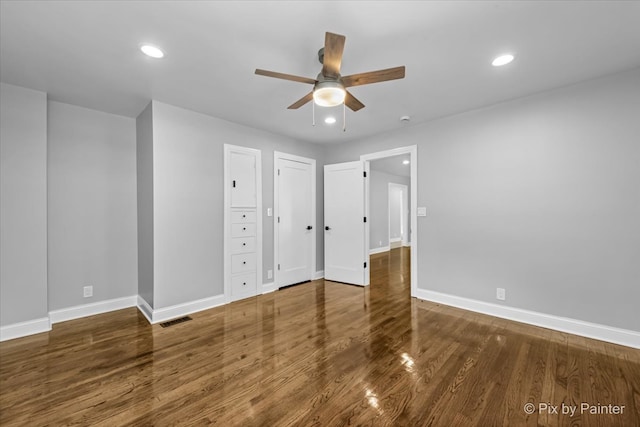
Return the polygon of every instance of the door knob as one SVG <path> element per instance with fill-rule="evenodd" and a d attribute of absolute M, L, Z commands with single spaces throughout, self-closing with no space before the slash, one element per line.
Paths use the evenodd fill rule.
<path fill-rule="evenodd" d="M 325 230 L 328 230 L 326 231 L 330 230 L 330 227 L 329 226 L 325 226 Z"/>
<path fill-rule="evenodd" d="M 306 229 L 308 230 L 312 230 L 313 227 L 311 226 L 307 226 Z"/>

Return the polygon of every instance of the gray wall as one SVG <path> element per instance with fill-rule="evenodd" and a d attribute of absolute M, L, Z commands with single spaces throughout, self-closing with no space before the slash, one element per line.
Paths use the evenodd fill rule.
<path fill-rule="evenodd" d="M 639 331 L 640 327 L 637 304 L 640 299 L 640 112 L 640 70 L 635 70 L 590 81 L 458 115 L 337 147 L 333 146 L 327 152 L 328 162 L 352 160 L 363 154 L 401 146 L 418 145 L 418 206 L 427 206 L 428 217 L 418 217 L 419 255 L 419 288 L 495 303 L 495 287 L 507 288 L 507 299 L 504 303 L 510 306 Z"/>
<path fill-rule="evenodd" d="M 388 183 L 394 183 L 407 185 L 410 194 L 410 178 L 390 174 L 373 169 L 370 169 L 370 197 L 369 201 L 370 205 L 370 249 L 374 249 L 389 246 L 389 192 Z"/>
<path fill-rule="evenodd" d="M 47 298 L 47 181 L 47 110 L 46 93 L 0 83 L 0 327 L 25 321 L 48 317 Z"/>
<path fill-rule="evenodd" d="M 137 212 L 138 276 L 138 294 L 152 309 L 154 306 L 154 257 L 153 214 L 153 134 L 152 103 L 150 103 L 137 118 L 136 124 L 137 202 Z"/>
<path fill-rule="evenodd" d="M 301 143 L 279 136 L 158 102 L 153 101 L 153 181 L 154 273 L 154 309 L 223 294 L 223 144 L 228 143 L 262 150 L 263 186 L 263 282 L 268 283 L 267 270 L 273 269 L 273 217 L 266 217 L 266 209 L 273 206 L 273 151 L 279 151 L 317 159 L 317 193 L 322 195 L 323 146 Z M 323 269 L 322 203 L 317 204 L 317 270 Z"/>
<path fill-rule="evenodd" d="M 134 119 L 110 114 L 57 102 L 48 102 L 48 259 L 49 307 L 50 311 L 137 294 L 136 183 L 136 131 Z M 83 298 L 83 286 L 93 285 L 93 297 Z"/>

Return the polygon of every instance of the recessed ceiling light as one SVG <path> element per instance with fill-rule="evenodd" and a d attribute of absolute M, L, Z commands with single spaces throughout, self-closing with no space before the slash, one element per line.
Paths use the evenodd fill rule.
<path fill-rule="evenodd" d="M 164 57 L 164 55 L 163 51 L 158 48 L 154 46 L 145 44 L 140 47 L 141 51 L 148 56 L 152 57 L 153 58 L 159 58 L 157 59 Z"/>
<path fill-rule="evenodd" d="M 406 160 L 403 160 L 402 164 L 404 165 L 408 165 L 410 162 L 411 161 L 404 159 Z"/>
<path fill-rule="evenodd" d="M 330 117 L 326 117 L 324 121 L 325 121 L 326 124 L 333 124 L 337 121 L 336 120 L 334 117 L 328 116 Z"/>
<path fill-rule="evenodd" d="M 498 67 L 498 66 L 502 66 L 508 64 L 513 61 L 514 57 L 512 54 L 505 54 L 495 58 L 492 62 L 492 65 Z"/>

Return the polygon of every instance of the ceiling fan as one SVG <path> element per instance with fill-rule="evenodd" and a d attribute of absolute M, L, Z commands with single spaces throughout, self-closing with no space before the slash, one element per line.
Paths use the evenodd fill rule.
<path fill-rule="evenodd" d="M 325 46 L 318 51 L 319 61 L 323 66 L 321 71 L 315 79 L 270 71 L 259 69 L 255 69 L 255 74 L 315 85 L 313 90 L 302 98 L 290 105 L 287 109 L 297 109 L 312 100 L 319 106 L 336 106 L 343 103 L 353 111 L 357 111 L 364 108 L 364 104 L 354 97 L 346 88 L 356 86 L 363 85 L 404 78 L 406 70 L 404 66 L 344 76 L 340 76 L 340 70 L 345 41 L 345 36 L 327 32 L 325 36 Z"/>

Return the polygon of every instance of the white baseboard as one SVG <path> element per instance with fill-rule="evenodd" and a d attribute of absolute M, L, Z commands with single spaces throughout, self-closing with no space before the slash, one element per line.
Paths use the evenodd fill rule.
<path fill-rule="evenodd" d="M 276 291 L 279 288 L 277 288 L 275 283 L 273 282 L 269 282 L 271 283 L 263 283 L 262 286 L 262 292 L 260 293 L 264 294 Z"/>
<path fill-rule="evenodd" d="M 640 349 L 640 332 L 618 328 L 552 315 L 465 298 L 433 291 L 424 290 L 418 288 L 414 296 L 421 299 L 506 319 L 581 336 L 630 347 Z"/>
<path fill-rule="evenodd" d="M 390 246 L 381 246 L 383 247 L 374 248 L 369 250 L 369 254 L 371 255 L 381 253 L 386 252 L 390 250 Z"/>
<path fill-rule="evenodd" d="M 152 322 L 153 314 L 153 310 L 146 300 L 144 299 L 139 295 L 137 297 L 137 305 L 138 309 L 145 317 L 149 323 L 154 323 Z"/>
<path fill-rule="evenodd" d="M 411 247 L 411 242 L 403 242 L 403 247 Z"/>
<path fill-rule="evenodd" d="M 52 324 L 94 315 L 105 313 L 125 308 L 134 307 L 136 306 L 137 296 L 124 297 L 75 306 L 49 312 L 50 320 Z"/>
<path fill-rule="evenodd" d="M 316 280 L 324 278 L 324 270 L 318 270 L 320 271 L 316 271 L 312 278 L 312 280 Z"/>
<path fill-rule="evenodd" d="M 151 309 L 143 299 L 141 305 L 139 301 L 138 307 L 145 317 L 153 324 L 154 324 L 208 309 L 224 305 L 226 302 L 224 295 L 217 295 L 217 296 L 205 298 L 185 303 L 157 309 Z M 151 311 L 150 316 L 145 312 L 146 309 Z"/>
<path fill-rule="evenodd" d="M 51 330 L 51 325 L 49 317 L 40 318 L 31 320 L 12 324 L 0 327 L 0 342 L 17 338 L 49 331 Z"/>

